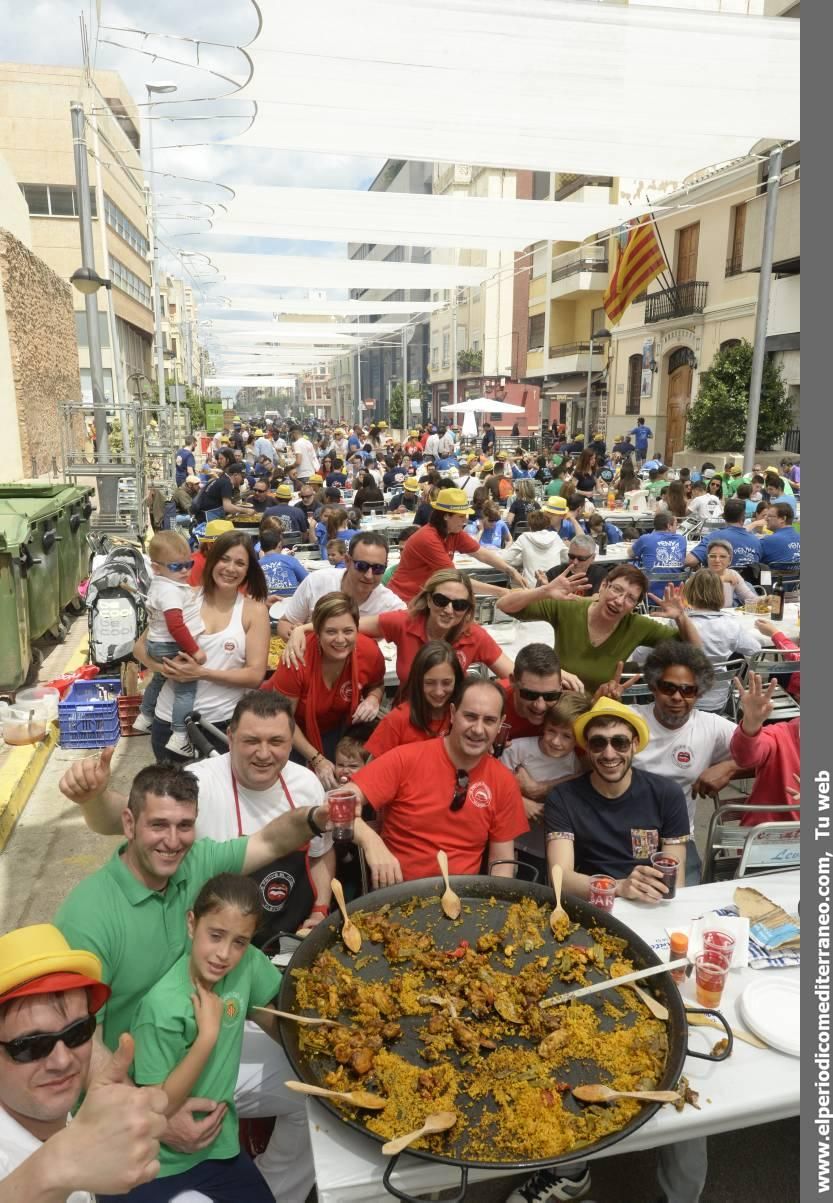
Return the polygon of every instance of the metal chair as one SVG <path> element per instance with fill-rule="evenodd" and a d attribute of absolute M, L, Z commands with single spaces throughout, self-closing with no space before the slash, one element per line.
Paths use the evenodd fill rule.
<path fill-rule="evenodd" d="M 800 866 L 800 822 L 788 819 L 760 824 L 753 827 L 742 827 L 737 820 L 744 814 L 760 814 L 761 807 L 737 803 L 718 805 L 709 821 L 701 881 L 704 885 L 714 881 L 760 873 L 792 870 Z M 788 814 L 799 809 L 797 805 L 767 806 L 769 812 Z"/>
<path fill-rule="evenodd" d="M 386 512 L 386 505 L 384 501 L 378 502 L 364 502 L 361 507 L 361 514 L 364 516 L 384 516 Z"/>
<path fill-rule="evenodd" d="M 717 688 L 724 684 L 728 685 L 728 694 L 723 707 L 716 712 L 737 722 L 739 709 L 738 698 L 733 686 L 736 678 L 740 678 L 742 682 L 746 680 L 747 662 L 742 656 L 721 661 L 713 661 L 714 679 L 712 689 Z"/>
<path fill-rule="evenodd" d="M 660 569 L 651 569 L 645 573 L 649 583 L 648 593 L 641 603 L 636 607 L 636 612 L 645 614 L 649 616 L 660 612 L 659 608 L 650 601 L 649 595 L 656 592 L 655 586 L 668 584 L 681 585 L 691 574 L 691 569 L 684 566 L 678 568 Z"/>
<path fill-rule="evenodd" d="M 772 699 L 773 711 L 766 721 L 768 723 L 788 720 L 800 716 L 800 704 L 787 690 L 786 685 L 794 673 L 800 672 L 800 659 L 792 660 L 787 657 L 796 654 L 788 649 L 767 648 L 747 657 L 748 671 L 752 671 L 760 675 L 766 685 L 774 677 L 778 682 Z"/>

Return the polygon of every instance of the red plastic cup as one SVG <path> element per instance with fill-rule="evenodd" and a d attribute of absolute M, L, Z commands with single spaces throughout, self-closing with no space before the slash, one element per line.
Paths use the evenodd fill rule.
<path fill-rule="evenodd" d="M 598 874 L 590 877 L 589 903 L 607 911 L 612 911 L 614 906 L 616 885 L 615 880 L 608 875 Z"/>
<path fill-rule="evenodd" d="M 355 793 L 348 789 L 338 789 L 327 793 L 327 801 L 332 825 L 332 834 L 335 842 L 349 842 L 353 840 L 354 834 L 354 817 L 357 798 Z"/>
<path fill-rule="evenodd" d="M 729 969 L 729 960 L 724 954 L 710 950 L 699 955 L 695 959 L 695 970 L 696 996 L 698 1004 L 704 1007 L 715 1008 L 719 1006 Z"/>
<path fill-rule="evenodd" d="M 663 896 L 664 900 L 674 899 L 676 893 L 677 875 L 679 864 L 678 859 L 664 852 L 653 853 L 650 859 L 651 866 L 663 874 L 663 883 L 667 888 L 668 892 Z"/>
<path fill-rule="evenodd" d="M 715 951 L 725 956 L 731 965 L 735 947 L 735 940 L 733 936 L 720 930 L 714 929 L 703 932 L 703 952 Z"/>

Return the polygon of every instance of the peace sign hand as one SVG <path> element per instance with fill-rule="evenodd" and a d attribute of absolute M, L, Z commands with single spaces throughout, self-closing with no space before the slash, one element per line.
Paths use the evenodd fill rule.
<path fill-rule="evenodd" d="M 622 675 L 624 668 L 624 661 L 619 661 L 612 679 L 598 688 L 592 699 L 593 706 L 601 698 L 610 698 L 621 702 L 622 693 L 642 679 L 642 673 L 633 674 L 623 680 Z"/>

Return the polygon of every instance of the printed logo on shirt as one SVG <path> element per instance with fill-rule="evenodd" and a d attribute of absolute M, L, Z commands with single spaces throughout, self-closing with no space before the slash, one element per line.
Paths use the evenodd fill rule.
<path fill-rule="evenodd" d="M 352 698 L 352 683 L 348 681 L 342 684 L 339 691 L 339 696 L 345 701 L 350 702 Z"/>
<path fill-rule="evenodd" d="M 492 799 L 492 794 L 488 784 L 484 781 L 478 781 L 470 785 L 467 796 L 467 800 L 476 807 L 483 809 L 487 808 L 491 805 Z"/>
<path fill-rule="evenodd" d="M 223 1004 L 222 1025 L 224 1028 L 234 1026 L 239 1020 L 244 1011 L 244 1006 L 242 997 L 237 991 L 233 991 L 223 996 Z"/>
<path fill-rule="evenodd" d="M 272 913 L 279 913 L 283 908 L 295 884 L 294 876 L 284 870 L 275 870 L 264 878 L 260 884 L 261 903 L 263 908 Z"/>
<path fill-rule="evenodd" d="M 693 758 L 693 754 L 690 748 L 686 747 L 679 747 L 674 749 L 672 755 L 675 762 L 682 767 L 686 767 L 690 765 Z"/>
<path fill-rule="evenodd" d="M 634 860 L 643 861 L 649 859 L 652 853 L 658 851 L 659 845 L 659 837 L 657 829 L 631 829 L 632 853 Z"/>
<path fill-rule="evenodd" d="M 226 652 L 231 652 L 235 650 L 235 642 L 231 640 L 224 641 L 223 647 Z"/>

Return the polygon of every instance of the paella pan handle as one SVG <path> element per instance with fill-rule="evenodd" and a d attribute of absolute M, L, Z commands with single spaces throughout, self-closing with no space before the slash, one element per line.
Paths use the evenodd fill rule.
<path fill-rule="evenodd" d="M 491 876 L 496 865 L 510 864 L 515 866 L 526 873 L 532 873 L 532 877 L 526 878 L 520 872 L 517 880 L 538 883 L 538 871 L 529 863 L 513 859 L 503 859 L 491 862 L 488 866 L 488 872 Z"/>
<path fill-rule="evenodd" d="M 285 931 L 281 931 L 272 936 L 261 946 L 260 951 L 268 955 L 270 952 L 273 955 L 280 952 L 280 946 L 282 938 L 287 938 L 295 940 L 300 944 L 305 937 L 301 936 L 295 932 Z M 272 945 L 277 945 L 277 949 L 273 949 Z"/>
<path fill-rule="evenodd" d="M 719 1054 L 696 1052 L 686 1046 L 686 1055 L 688 1056 L 715 1062 L 720 1062 L 725 1060 L 732 1054 L 734 1039 L 732 1030 L 722 1013 L 718 1010 L 709 1008 L 686 1008 L 693 1014 L 713 1015 L 725 1030 L 727 1043 L 724 1051 Z"/>
<path fill-rule="evenodd" d="M 388 1162 L 383 1177 L 383 1185 L 390 1194 L 404 1203 L 424 1203 L 424 1199 L 420 1199 L 400 1190 L 392 1184 L 391 1177 L 396 1167 L 400 1155 L 396 1154 Z M 468 1166 L 462 1165 L 461 1170 L 460 1189 L 452 1198 L 444 1199 L 444 1203 L 463 1203 L 467 1191 L 468 1177 Z"/>

